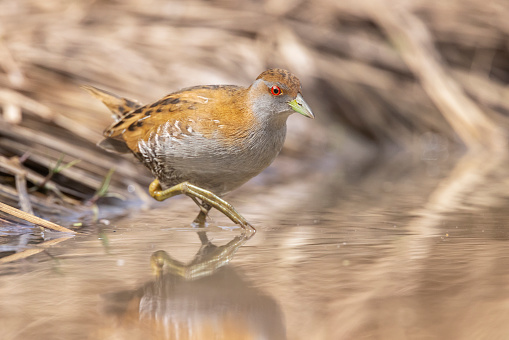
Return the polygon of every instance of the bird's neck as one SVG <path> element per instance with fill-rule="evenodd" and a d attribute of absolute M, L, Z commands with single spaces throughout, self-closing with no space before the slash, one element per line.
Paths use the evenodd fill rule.
<path fill-rule="evenodd" d="M 286 135 L 286 116 L 284 119 L 280 119 L 269 121 L 258 122 L 256 127 L 252 129 L 248 143 L 250 149 L 252 149 L 257 156 L 264 158 L 264 162 L 268 162 L 270 164 L 280 151 L 282 149 Z"/>

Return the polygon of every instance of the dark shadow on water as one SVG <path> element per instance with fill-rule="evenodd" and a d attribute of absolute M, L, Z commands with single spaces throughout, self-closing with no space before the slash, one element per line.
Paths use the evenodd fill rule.
<path fill-rule="evenodd" d="M 217 246 L 210 242 L 206 232 L 200 231 L 198 235 L 202 245 L 192 260 L 186 263 L 174 259 L 168 251 L 160 250 L 153 253 L 150 260 L 155 279 L 146 283 L 136 290 L 113 293 L 106 296 L 104 310 L 107 315 L 112 316 L 119 321 L 121 325 L 141 329 L 152 337 L 194 339 L 251 339 L 255 338 L 272 339 L 286 339 L 283 313 L 275 300 L 250 284 L 236 268 L 228 265 L 237 250 L 255 234 L 245 233 L 235 237 L 225 245 Z"/>

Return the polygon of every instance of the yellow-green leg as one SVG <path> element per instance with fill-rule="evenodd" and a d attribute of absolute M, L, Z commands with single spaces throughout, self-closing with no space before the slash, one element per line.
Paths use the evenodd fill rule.
<path fill-rule="evenodd" d="M 202 228 L 203 227 L 205 227 L 206 218 L 208 213 L 212 207 L 212 206 L 209 205 L 205 203 L 201 202 L 196 198 L 195 197 L 191 197 L 196 204 L 200 207 L 200 212 L 193 222 L 195 224 Z"/>
<path fill-rule="evenodd" d="M 207 190 L 203 189 L 188 182 L 183 182 L 163 191 L 157 178 L 149 185 L 149 192 L 152 197 L 159 201 L 162 201 L 166 199 L 180 194 L 184 194 L 192 198 L 200 207 L 201 211 L 195 221 L 201 218 L 204 220 L 211 206 L 220 211 L 235 223 L 240 225 L 243 229 L 255 231 L 254 227 L 251 226 L 244 217 L 239 214 L 229 203 Z M 195 200 L 197 199 L 201 200 L 206 206 L 200 204 Z"/>
<path fill-rule="evenodd" d="M 196 204 L 200 207 L 200 212 L 193 222 L 193 226 L 198 226 L 198 228 L 205 228 L 206 224 L 206 218 L 208 213 L 212 207 L 212 206 L 209 205 L 205 203 L 201 202 L 196 198 L 195 197 L 191 197 Z M 207 235 L 206 237 L 206 232 L 202 231 L 198 231 L 197 233 L 202 243 L 202 245 L 207 245 L 209 242 Z"/>

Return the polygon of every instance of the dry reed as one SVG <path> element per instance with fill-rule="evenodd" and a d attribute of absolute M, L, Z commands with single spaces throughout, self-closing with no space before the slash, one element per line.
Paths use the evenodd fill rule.
<path fill-rule="evenodd" d="M 117 168 L 110 190 L 127 196 L 128 184 L 149 182 L 148 172 L 130 160 L 106 153 L 94 146 L 110 119 L 107 110 L 80 89 L 80 85 L 91 84 L 146 103 L 181 87 L 205 83 L 248 83 L 265 68 L 276 66 L 292 69 L 302 79 L 306 96 L 322 121 L 336 129 L 340 124 L 347 136 L 355 135 L 368 144 L 408 146 L 425 133 L 433 132 L 452 142 L 474 148 L 499 149 L 505 145 L 508 107 L 506 83 L 509 77 L 509 64 L 507 40 L 509 7 L 501 0 L 486 2 L 476 0 L 437 2 L 417 0 L 402 2 L 394 0 L 376 1 L 293 0 L 256 2 L 252 1 L 124 1 L 120 2 L 51 0 L 45 1 L 22 0 L 0 2 L 0 152 L 0 199 L 8 202 L 36 201 L 45 195 L 61 201 L 62 209 L 77 207 L 92 196 L 110 168 Z M 63 154 L 65 163 L 78 159 L 83 161 L 47 180 L 47 189 L 30 192 L 48 173 Z M 315 125 L 311 128 L 302 128 L 301 141 L 318 140 L 316 130 L 323 131 L 323 126 Z M 13 170 L 11 162 L 23 157 L 19 170 Z"/>

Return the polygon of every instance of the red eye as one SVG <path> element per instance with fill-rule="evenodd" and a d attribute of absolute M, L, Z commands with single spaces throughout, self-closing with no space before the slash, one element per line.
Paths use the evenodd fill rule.
<path fill-rule="evenodd" d="M 282 90 L 277 86 L 276 85 L 272 86 L 270 90 L 273 95 L 277 96 L 282 94 Z"/>

